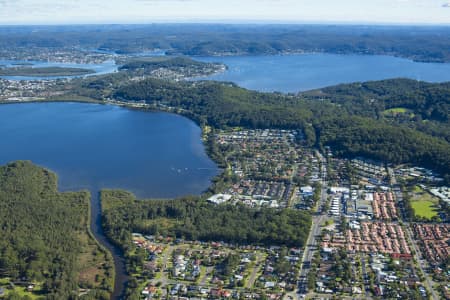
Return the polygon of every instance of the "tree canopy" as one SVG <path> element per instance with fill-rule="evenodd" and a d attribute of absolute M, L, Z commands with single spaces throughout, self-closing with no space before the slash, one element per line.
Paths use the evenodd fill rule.
<path fill-rule="evenodd" d="M 17 161 L 0 168 L 0 226 L 1 230 L 0 247 L 0 276 L 8 278 L 12 281 L 28 281 L 40 284 L 46 298 L 51 299 L 75 299 L 78 294 L 78 288 L 83 286 L 93 288 L 92 293 L 85 299 L 93 299 L 102 295 L 107 297 L 111 288 L 111 283 L 108 278 L 111 273 L 112 263 L 110 258 L 96 243 L 88 233 L 89 215 L 89 203 L 90 195 L 87 191 L 61 193 L 57 193 L 57 179 L 55 174 L 34 165 L 26 161 Z M 98 274 L 100 282 L 96 282 L 88 276 L 87 269 L 94 275 Z M 96 255 L 92 256 L 93 251 Z"/>
<path fill-rule="evenodd" d="M 172 200 L 138 200 L 129 192 L 113 190 L 103 190 L 101 194 L 103 223 L 107 236 L 120 246 L 126 249 L 131 245 L 131 232 L 137 232 L 145 234 L 169 236 L 191 240 L 212 241 L 222 241 L 235 244 L 278 245 L 295 246 L 299 247 L 304 246 L 311 226 L 311 217 L 309 213 L 300 211 L 286 209 L 282 210 L 266 209 L 258 210 L 239 205 L 214 205 L 195 197 Z"/>

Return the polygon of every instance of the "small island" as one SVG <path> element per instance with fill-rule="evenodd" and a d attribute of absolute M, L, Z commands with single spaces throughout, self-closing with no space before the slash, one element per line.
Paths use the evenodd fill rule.
<path fill-rule="evenodd" d="M 78 68 L 60 67 L 40 67 L 36 68 L 28 67 L 11 67 L 7 68 L 0 68 L 0 76 L 20 76 L 43 77 L 69 76 L 78 76 L 92 74 L 96 72 L 91 69 Z"/>

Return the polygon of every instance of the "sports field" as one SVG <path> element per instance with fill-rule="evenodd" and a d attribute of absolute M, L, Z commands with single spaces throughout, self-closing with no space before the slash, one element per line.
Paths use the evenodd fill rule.
<path fill-rule="evenodd" d="M 435 206 L 434 208 L 435 203 L 433 201 L 425 200 L 419 200 L 417 201 L 413 201 L 412 200 L 411 205 L 414 210 L 416 216 L 425 218 L 430 219 L 435 216 L 437 216 L 437 212 Z"/>

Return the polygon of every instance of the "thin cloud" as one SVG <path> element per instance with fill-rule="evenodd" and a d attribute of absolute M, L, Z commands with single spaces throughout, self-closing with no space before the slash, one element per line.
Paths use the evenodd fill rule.
<path fill-rule="evenodd" d="M 146 23 L 158 21 L 214 21 L 218 20 L 245 21 L 307 22 L 342 22 L 365 23 L 441 23 L 450 24 L 450 18 L 447 10 L 441 9 L 450 7 L 449 2 L 443 4 L 443 0 L 373 0 L 369 1 L 353 0 L 226 0 L 119 0 L 0 0 L 0 24 L 24 24 L 97 23 Z"/>

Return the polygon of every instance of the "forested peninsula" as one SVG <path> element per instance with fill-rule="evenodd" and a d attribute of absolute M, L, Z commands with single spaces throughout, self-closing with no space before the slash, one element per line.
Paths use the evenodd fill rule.
<path fill-rule="evenodd" d="M 26 67 L 9 67 L 7 68 L 0 68 L 0 76 L 18 76 L 41 77 L 45 77 L 68 76 L 78 76 L 91 74 L 96 72 L 93 70 L 81 68 L 56 67 L 40 67 L 36 68 Z"/>
<path fill-rule="evenodd" d="M 12 290 L 8 295 L 8 299 L 63 299 L 76 299 L 81 295 L 86 299 L 109 299 L 113 286 L 114 268 L 112 258 L 95 240 L 89 230 L 90 219 L 89 210 L 90 195 L 87 191 L 59 193 L 57 189 L 57 178 L 54 173 L 25 161 L 16 161 L 0 168 L 0 225 L 2 232 L 0 243 L 0 286 L 7 286 Z"/>

